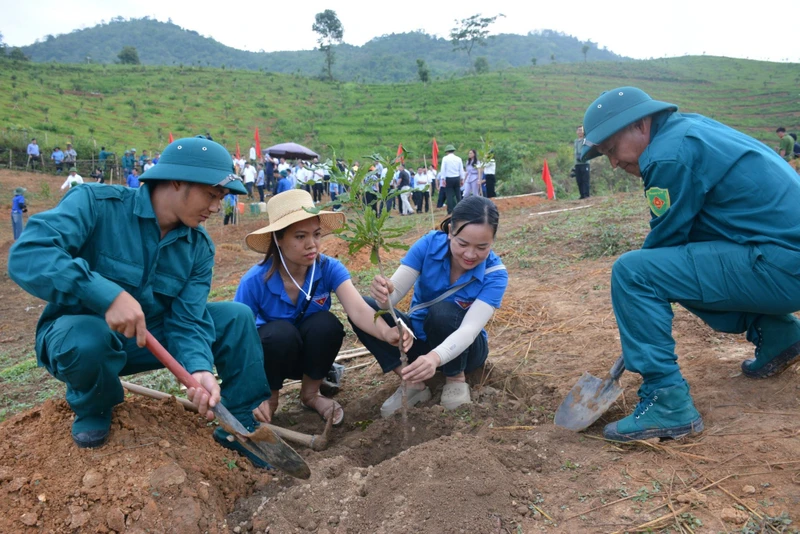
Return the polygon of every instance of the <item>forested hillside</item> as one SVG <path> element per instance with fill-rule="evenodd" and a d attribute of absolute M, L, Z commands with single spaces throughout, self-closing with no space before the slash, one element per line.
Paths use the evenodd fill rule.
<path fill-rule="evenodd" d="M 323 66 L 323 54 L 317 51 L 251 52 L 231 48 L 191 30 L 184 29 L 170 22 L 160 22 L 149 18 L 128 20 L 117 18 L 107 23 L 57 36 L 49 35 L 40 42 L 22 48 L 22 52 L 36 62 L 112 64 L 118 61 L 118 55 L 124 46 L 136 47 L 140 61 L 145 65 L 192 66 L 257 70 L 311 76 L 320 76 Z M 433 80 L 464 74 L 470 68 L 465 52 L 455 52 L 450 41 L 418 32 L 384 34 L 359 47 L 346 44 L 335 46 L 334 77 L 339 80 L 372 83 L 386 83 L 412 81 L 417 78 L 417 59 L 425 60 Z M 520 35 L 503 34 L 489 40 L 486 47 L 476 47 L 471 58 L 485 57 L 491 70 L 532 65 L 535 58 L 537 64 L 619 60 L 624 59 L 609 51 L 558 32 L 547 30 L 539 33 Z M 303 31 L 311 32 L 311 21 Z M 583 45 L 590 47 L 583 55 Z"/>

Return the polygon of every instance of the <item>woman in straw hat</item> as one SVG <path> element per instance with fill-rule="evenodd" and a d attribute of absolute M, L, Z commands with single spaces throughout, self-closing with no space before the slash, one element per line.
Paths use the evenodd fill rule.
<path fill-rule="evenodd" d="M 492 250 L 500 216 L 495 205 L 484 197 L 472 196 L 456 204 L 452 214 L 441 223 L 440 230 L 428 233 L 413 245 L 390 280 L 377 275 L 371 285 L 371 298 L 365 299 L 375 310 L 397 304 L 413 286 L 414 290 L 409 314 L 396 311 L 398 316 L 413 329 L 416 339 L 408 353 L 410 364 L 402 369 L 398 350 L 354 324 L 354 330 L 364 345 L 377 359 L 385 373 L 392 371 L 408 382 L 408 406 L 431 399 L 431 392 L 424 381 L 432 377 L 439 368 L 447 380 L 442 391 L 441 404 L 449 410 L 470 402 L 470 391 L 465 379 L 465 374 L 480 368 L 488 357 L 488 339 L 484 327 L 500 304 L 508 283 L 508 277 L 504 264 Z M 402 407 L 402 387 L 381 405 L 381 416 L 388 417 Z"/>
<path fill-rule="evenodd" d="M 349 318 L 364 331 L 390 345 L 397 346 L 399 339 L 397 328 L 389 327 L 383 319 L 374 320 L 374 311 L 367 305 L 351 282 L 349 273 L 342 263 L 319 252 L 321 238 L 342 226 L 346 217 L 342 213 L 322 211 L 316 214 L 306 211 L 315 207 L 310 193 L 295 188 L 275 196 L 266 204 L 270 225 L 250 233 L 246 238 L 246 244 L 252 250 L 265 254 L 265 259 L 250 269 L 241 280 L 234 299 L 249 306 L 253 311 L 262 343 L 265 369 L 269 385 L 274 393 L 270 399 L 271 414 L 278 408 L 278 393 L 285 378 L 301 379 L 300 399 L 303 405 L 316 411 L 325 418 L 333 410 L 334 424 L 342 423 L 344 412 L 338 403 L 320 394 L 320 385 L 330 369 L 345 337 L 343 325 L 330 310 L 332 293 L 336 294 Z M 413 341 L 409 336 L 407 346 Z"/>

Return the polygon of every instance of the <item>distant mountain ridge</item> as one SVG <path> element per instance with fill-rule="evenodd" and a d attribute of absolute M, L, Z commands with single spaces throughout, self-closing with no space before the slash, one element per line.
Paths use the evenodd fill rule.
<path fill-rule="evenodd" d="M 193 65 L 267 71 L 308 76 L 320 76 L 323 65 L 323 54 L 317 51 L 249 52 L 226 46 L 193 30 L 184 29 L 171 22 L 161 22 L 148 18 L 126 20 L 118 17 L 109 22 L 58 36 L 49 35 L 42 41 L 20 48 L 34 62 L 77 63 L 114 63 L 123 46 L 135 46 L 142 63 L 148 65 Z M 395 33 L 378 37 L 361 46 L 343 44 L 335 47 L 336 59 L 333 69 L 334 77 L 342 81 L 359 81 L 369 83 L 391 83 L 417 80 L 417 58 L 425 60 L 433 80 L 464 74 L 469 68 L 466 53 L 453 51 L 451 41 L 418 32 Z M 592 43 L 586 43 L 557 31 L 545 30 L 527 35 L 501 34 L 489 40 L 487 46 L 474 49 L 472 58 L 485 56 L 491 70 L 531 65 L 534 57 L 540 66 L 552 62 L 567 63 L 589 61 L 619 61 L 627 59 Z M 582 51 L 585 43 L 591 47 L 585 57 Z"/>

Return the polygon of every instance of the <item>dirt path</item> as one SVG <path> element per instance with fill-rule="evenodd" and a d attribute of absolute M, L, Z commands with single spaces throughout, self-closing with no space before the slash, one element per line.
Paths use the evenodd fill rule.
<path fill-rule="evenodd" d="M 311 481 L 297 481 L 279 473 L 260 474 L 210 441 L 210 426 L 171 403 L 130 398 L 116 409 L 110 443 L 96 451 L 77 451 L 68 434 L 72 414 L 62 399 L 37 404 L 37 389 L 54 382 L 46 377 L 20 383 L 7 373 L 0 380 L 5 406 L 22 399 L 38 405 L 0 423 L 0 532 L 181 532 L 454 533 L 604 532 L 644 530 L 679 532 L 791 532 L 800 518 L 800 383 L 797 366 L 773 380 L 753 381 L 740 376 L 739 363 L 753 351 L 741 336 L 715 333 L 681 307 L 675 307 L 675 331 L 683 370 L 707 428 L 699 437 L 675 442 L 616 445 L 600 440 L 602 425 L 628 413 L 636 401 L 637 376 L 624 374 L 625 397 L 584 434 L 570 433 L 552 425 L 552 416 L 561 399 L 585 370 L 602 376 L 621 350 L 607 288 L 613 256 L 594 254 L 588 239 L 613 224 L 635 240 L 641 236 L 643 215 L 635 195 L 591 200 L 595 208 L 544 216 L 530 214 L 555 208 L 535 197 L 504 206 L 496 249 L 509 266 L 511 281 L 503 306 L 490 325 L 491 365 L 473 378 L 474 404 L 454 412 L 444 412 L 438 404 L 442 381 L 432 381 L 433 399 L 410 413 L 411 434 L 405 447 L 400 419 L 380 420 L 377 408 L 398 384 L 372 364 L 347 372 L 339 399 L 346 411 L 345 425 L 333 431 L 327 451 L 298 450 L 312 467 Z M 0 280 L 0 371 L 30 359 L 39 302 L 23 293 L 4 274 Z M 223 227 L 215 220 L 208 227 L 219 251 L 214 282 L 215 298 L 230 298 L 241 274 L 260 257 L 242 248 L 244 233 L 266 223 L 247 218 L 239 227 Z M 0 171 L 0 208 L 16 185 L 30 186 L 32 212 L 53 204 L 56 195 L 42 195 L 43 185 L 61 181 Z M 286 387 L 275 423 L 303 432 L 321 433 L 321 419 L 298 407 L 296 390 Z M 336 238 L 326 238 L 325 250 L 347 261 L 351 271 L 368 267 L 361 257 L 349 258 Z M 11 224 L 0 225 L 0 267 L 4 273 Z M 587 205 L 576 202 L 556 204 L 555 209 Z M 366 356 L 346 363 L 353 365 L 373 362 Z"/>

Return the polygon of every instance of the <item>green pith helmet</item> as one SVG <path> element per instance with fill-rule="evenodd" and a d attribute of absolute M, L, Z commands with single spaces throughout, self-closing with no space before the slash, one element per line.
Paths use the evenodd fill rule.
<path fill-rule="evenodd" d="M 584 141 L 581 158 L 584 162 L 601 155 L 597 150 L 596 146 L 627 126 L 643 118 L 668 109 L 677 110 L 677 105 L 654 100 L 646 92 L 634 87 L 621 87 L 603 93 L 588 107 L 583 119 Z"/>
<path fill-rule="evenodd" d="M 229 188 L 231 192 L 246 195 L 247 191 L 239 177 L 235 175 L 233 165 L 229 154 L 223 146 L 202 136 L 178 139 L 171 143 L 164 149 L 157 165 L 153 166 L 139 177 L 140 181 L 159 180 L 171 180 L 198 183 Z"/>

